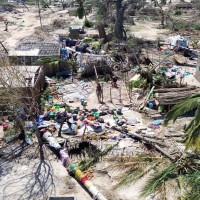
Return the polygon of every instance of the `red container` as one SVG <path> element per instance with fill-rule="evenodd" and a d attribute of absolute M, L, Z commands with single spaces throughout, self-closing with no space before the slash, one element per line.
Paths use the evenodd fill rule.
<path fill-rule="evenodd" d="M 87 177 L 88 176 L 86 176 L 82 178 L 81 181 L 83 184 L 88 180 Z"/>

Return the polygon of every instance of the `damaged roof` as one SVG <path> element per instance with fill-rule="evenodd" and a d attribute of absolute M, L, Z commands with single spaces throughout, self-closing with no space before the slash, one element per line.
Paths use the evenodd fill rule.
<path fill-rule="evenodd" d="M 15 49 L 14 50 L 9 52 L 9 56 L 59 56 L 60 54 L 60 45 L 58 41 L 52 36 L 51 35 L 37 34 L 35 33 L 22 39 L 18 42 Z"/>
<path fill-rule="evenodd" d="M 34 87 L 37 77 L 40 72 L 40 66 L 8 66 L 6 67 L 1 67 L 0 70 L 1 75 L 0 80 L 0 87 L 10 87 L 14 88 L 19 87 Z"/>

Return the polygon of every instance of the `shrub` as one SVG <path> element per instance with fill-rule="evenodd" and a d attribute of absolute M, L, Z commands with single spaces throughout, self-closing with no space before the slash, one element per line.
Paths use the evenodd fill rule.
<path fill-rule="evenodd" d="M 94 23 L 90 21 L 87 19 L 85 19 L 84 23 L 85 27 L 89 27 L 87 28 L 93 27 Z"/>
<path fill-rule="evenodd" d="M 132 88 L 130 89 L 135 88 L 142 88 L 146 86 L 147 82 L 147 80 L 143 78 L 137 78 L 139 79 L 129 82 L 129 88 Z"/>
<path fill-rule="evenodd" d="M 64 28 L 65 26 L 65 21 L 62 19 L 54 19 L 52 24 L 54 28 Z"/>
<path fill-rule="evenodd" d="M 179 9 L 175 10 L 174 16 L 175 15 L 181 15 L 182 13 L 183 12 Z"/>

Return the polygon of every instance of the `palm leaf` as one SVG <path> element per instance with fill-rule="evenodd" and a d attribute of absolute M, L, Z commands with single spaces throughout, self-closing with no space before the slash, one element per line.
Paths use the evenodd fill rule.
<path fill-rule="evenodd" d="M 193 174 L 188 174 L 183 177 L 184 180 L 188 187 L 186 188 L 188 188 L 185 194 L 185 199 L 190 200 L 195 200 L 200 199 L 200 171 L 196 171 L 196 172 L 191 173 Z"/>
<path fill-rule="evenodd" d="M 170 120 L 173 120 L 174 123 L 177 119 L 177 118 L 190 111 L 197 108 L 199 104 L 200 96 L 200 94 L 196 94 L 198 95 L 193 96 L 190 98 L 174 106 L 167 114 L 164 121 L 164 125 L 167 125 Z"/>
<path fill-rule="evenodd" d="M 113 149 L 115 145 L 111 145 L 109 146 L 101 152 L 92 158 L 87 160 L 84 160 L 79 163 L 79 168 L 84 171 L 85 170 L 86 170 L 93 165 L 98 162 L 100 158 L 108 154 L 108 152 L 112 150 Z"/>
<path fill-rule="evenodd" d="M 161 187 L 163 182 L 165 182 L 170 179 L 177 177 L 177 175 L 174 171 L 175 167 L 176 166 L 172 165 L 168 167 L 164 169 L 164 170 L 159 173 L 155 173 L 148 181 L 141 191 L 141 197 L 145 197 L 148 196 L 148 195 L 156 192 L 159 191 L 160 187 Z"/>
<path fill-rule="evenodd" d="M 191 147 L 192 148 L 195 150 L 196 150 L 200 149 L 200 108 L 199 106 L 196 112 L 196 114 L 190 125 L 191 126 L 187 129 L 186 136 L 186 142 L 185 140 L 186 147 L 187 149 Z"/>
<path fill-rule="evenodd" d="M 112 168 L 116 168 L 114 167 L 121 168 L 125 169 L 123 168 L 129 169 L 124 173 L 123 173 L 118 184 L 114 187 L 114 189 L 128 185 L 129 185 L 135 181 L 142 177 L 146 174 L 151 170 L 155 168 L 161 162 L 161 158 L 159 157 L 154 157 L 147 155 L 139 155 L 134 157 L 131 160 L 135 162 L 123 162 L 123 161 L 115 165 L 112 165 Z"/>
<path fill-rule="evenodd" d="M 135 169 L 136 168 L 132 168 L 126 172 L 122 175 L 122 178 L 120 178 L 120 182 L 113 188 L 115 189 L 121 187 L 123 187 L 129 185 L 133 182 L 139 178 L 136 177 L 140 177 L 143 172 L 143 170 L 139 168 Z"/>

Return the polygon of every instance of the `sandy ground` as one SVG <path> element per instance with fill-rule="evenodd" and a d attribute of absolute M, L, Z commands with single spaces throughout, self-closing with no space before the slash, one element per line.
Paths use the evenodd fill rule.
<path fill-rule="evenodd" d="M 141 20 L 134 23 L 137 25 L 130 27 L 130 32 L 135 36 L 142 39 L 153 40 L 157 40 L 155 39 L 160 38 L 162 39 L 163 37 L 165 38 L 167 34 L 169 31 L 165 29 L 158 29 L 158 27 L 160 24 L 159 20 L 158 22 L 144 21 Z"/>
<path fill-rule="evenodd" d="M 12 13 L 0 14 L 9 21 L 8 30 L 8 32 L 4 32 L 5 26 L 3 21 L 0 22 L 0 41 L 3 41 L 3 43 L 8 49 L 12 49 L 18 41 L 20 39 L 33 33 L 40 27 L 40 23 L 39 18 L 36 7 L 29 7 L 29 11 L 25 10 L 21 8 L 18 8 L 19 13 L 16 14 Z M 53 34 L 59 33 L 60 34 L 67 34 L 69 29 L 70 24 L 76 23 L 79 19 L 75 17 L 71 17 L 66 13 L 69 11 L 65 10 L 64 11 L 59 8 L 53 7 L 54 13 L 50 10 L 48 9 L 44 11 L 43 10 L 41 14 L 42 16 L 42 24 L 46 30 L 46 27 L 52 29 L 52 24 L 54 19 L 60 19 L 64 20 L 66 25 L 64 29 L 57 29 L 50 31 Z"/>
<path fill-rule="evenodd" d="M 1 159 L 0 170 L 0 199 L 4 200 L 19 199 L 36 199 L 40 200 L 47 199 L 48 195 L 57 196 L 75 195 L 78 200 L 87 200 L 92 199 L 89 195 L 73 178 L 69 176 L 67 172 L 58 159 L 51 153 L 47 151 L 46 159 L 46 163 L 41 163 L 38 157 L 38 153 L 35 146 L 32 150 L 28 149 L 21 155 L 12 160 L 5 163 Z M 8 32 L 3 31 L 4 29 L 4 23 L 0 21 L 0 41 L 9 49 L 13 49 L 18 40 L 33 33 L 40 25 L 38 15 L 35 8 L 31 7 L 29 12 L 19 8 L 20 13 L 16 14 L 10 13 L 6 13 L 6 17 L 10 23 L 8 28 Z M 111 177 L 95 172 L 92 180 L 95 186 L 110 200 L 138 200 L 140 190 L 145 183 L 147 176 L 128 187 L 115 190 L 113 188 L 117 181 L 117 176 L 122 173 L 118 171 L 108 170 Z M 136 21 L 136 26 L 130 27 L 131 31 L 135 36 L 153 40 L 159 37 L 163 34 L 167 34 L 167 30 L 157 29 L 158 23 L 147 22 L 143 21 Z M 68 17 L 67 10 L 63 11 L 59 8 L 53 8 L 56 12 L 54 13 L 50 10 L 42 11 L 43 25 L 47 26 L 52 23 L 53 20 L 58 18 L 66 20 L 66 28 L 50 31 L 54 34 L 67 34 L 69 25 L 77 22 L 78 19 L 74 17 Z M 121 103 L 119 99 L 119 89 L 112 89 L 112 98 L 113 102 L 111 104 L 109 85 L 105 85 L 104 101 L 106 105 L 113 107 L 121 107 L 129 103 L 128 95 L 122 92 Z M 101 106 L 97 102 L 97 98 L 95 92 L 94 92 L 88 96 L 88 108 L 92 108 Z M 96 169 L 104 169 L 109 163 L 102 161 L 96 165 Z M 170 125 L 170 127 L 174 127 L 174 130 L 181 129 L 185 122 L 183 120 L 176 125 L 177 126 Z M 194 76 L 189 76 L 184 79 L 189 83 L 194 84 Z M 132 112 L 128 115 L 143 119 L 142 115 L 136 112 Z M 16 152 L 16 147 L 12 147 L 12 153 Z M 73 106 L 80 105 L 80 103 L 74 103 Z M 168 199 L 174 200 L 174 196 Z M 200 86 L 199 82 L 195 82 L 197 84 Z M 93 86 L 95 91 L 95 84 Z M 143 123 L 147 123 L 145 120 Z"/>

